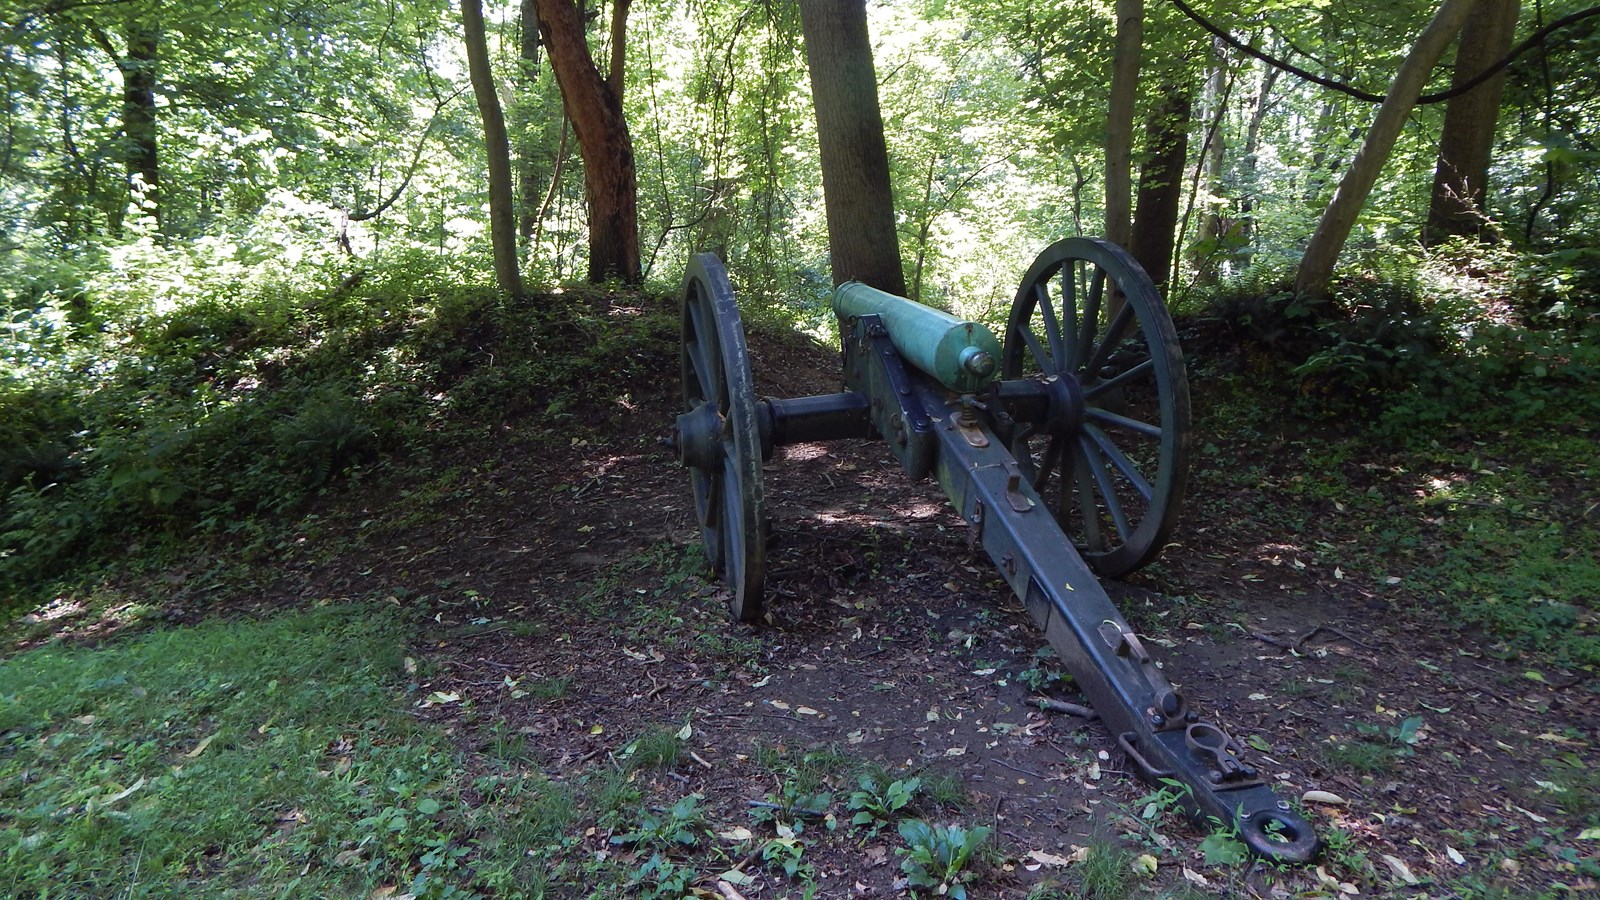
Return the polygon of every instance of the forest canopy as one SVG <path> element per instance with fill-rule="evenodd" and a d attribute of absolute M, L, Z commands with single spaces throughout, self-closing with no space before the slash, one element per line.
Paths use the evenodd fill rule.
<path fill-rule="evenodd" d="M 1425 3 L 1279 5 L 1051 3 L 875 2 L 868 9 L 907 285 L 918 298 L 985 311 L 1004 299 L 1032 250 L 1066 235 L 1104 233 L 1107 185 L 1131 178 L 1146 209 L 1134 234 L 1158 243 L 1145 267 L 1170 272 L 1172 300 L 1215 280 L 1290 272 L 1353 164 L 1383 97 L 1437 8 Z M 399 249 L 482 256 L 489 247 L 489 159 L 471 82 L 461 8 L 441 3 L 62 2 L 6 5 L 1 69 L 6 87 L 0 177 L 5 306 L 13 318 L 61 301 L 82 313 L 119 300 L 85 284 L 133 247 L 238 260 L 371 259 Z M 639 274 L 670 283 L 693 250 L 718 249 L 755 297 L 801 306 L 828 279 L 820 174 L 798 8 L 793 2 L 618 2 L 573 16 L 623 114 L 636 168 Z M 1474 0 L 1444 36 L 1438 60 L 1421 68 L 1423 103 L 1399 112 L 1396 135 L 1353 224 L 1345 272 L 1402 262 L 1453 236 L 1489 237 L 1528 252 L 1586 264 L 1595 242 L 1597 86 L 1589 75 L 1600 22 L 1578 6 Z M 556 283 L 584 272 L 592 241 L 579 140 L 598 92 L 564 103 L 551 30 L 540 39 L 538 20 L 577 3 L 529 3 L 483 7 L 491 92 L 504 109 L 518 258 L 534 283 Z M 1119 24 L 1132 5 L 1141 25 L 1127 172 L 1107 170 L 1108 95 Z M 1436 97 L 1501 62 L 1500 72 L 1464 96 L 1497 95 L 1442 134 L 1453 103 Z M 1450 142 L 1487 142 L 1482 165 L 1450 156 Z"/>

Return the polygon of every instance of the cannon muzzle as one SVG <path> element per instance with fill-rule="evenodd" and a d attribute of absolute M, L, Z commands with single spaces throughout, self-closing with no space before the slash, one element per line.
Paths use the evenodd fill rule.
<path fill-rule="evenodd" d="M 860 282 L 850 281 L 836 288 L 832 300 L 834 311 L 841 317 L 875 314 L 880 317 L 896 350 L 915 367 L 953 391 L 970 394 L 979 391 L 995 379 L 1002 348 L 994 334 L 984 325 L 964 320 L 917 302 L 872 288 Z"/>

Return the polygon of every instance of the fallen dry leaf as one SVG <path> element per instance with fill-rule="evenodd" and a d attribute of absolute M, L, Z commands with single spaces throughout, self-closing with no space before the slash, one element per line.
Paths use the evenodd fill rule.
<path fill-rule="evenodd" d="M 1032 850 L 1027 854 L 1027 858 L 1046 866 L 1061 868 L 1069 866 L 1074 861 L 1067 857 L 1041 850 Z"/>
<path fill-rule="evenodd" d="M 1408 885 L 1414 885 L 1419 881 L 1403 861 L 1394 856 L 1388 854 L 1384 854 L 1380 857 L 1396 876 Z"/>
<path fill-rule="evenodd" d="M 1339 806 L 1347 805 L 1348 801 L 1339 795 L 1330 792 L 1319 790 L 1308 790 L 1302 796 L 1302 802 Z"/>
<path fill-rule="evenodd" d="M 190 751 L 184 754 L 186 758 L 193 759 L 201 755 L 221 732 L 216 732 L 204 738 Z"/>

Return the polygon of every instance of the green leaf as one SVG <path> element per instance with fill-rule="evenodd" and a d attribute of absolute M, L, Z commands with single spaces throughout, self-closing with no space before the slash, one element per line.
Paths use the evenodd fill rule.
<path fill-rule="evenodd" d="M 420 800 L 417 805 L 417 811 L 424 815 L 433 815 L 439 812 L 441 808 L 441 804 L 433 798 L 425 797 Z"/>
<path fill-rule="evenodd" d="M 1199 848 L 1203 854 L 1207 865 L 1239 865 L 1247 860 L 1247 848 L 1230 833 L 1218 831 L 1208 835 L 1201 843 Z"/>

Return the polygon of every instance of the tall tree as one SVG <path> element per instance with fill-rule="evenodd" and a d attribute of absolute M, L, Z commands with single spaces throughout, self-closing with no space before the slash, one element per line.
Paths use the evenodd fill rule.
<path fill-rule="evenodd" d="M 626 17 L 627 2 L 618 0 L 619 9 L 613 16 L 613 51 L 609 78 L 601 76 L 586 40 L 584 17 L 575 0 L 535 0 L 539 28 L 582 156 L 589 223 L 589 281 L 598 282 L 614 276 L 633 283 L 642 279 L 637 210 L 637 179 L 634 152 L 622 105 L 623 47 L 619 30 Z"/>
<path fill-rule="evenodd" d="M 816 117 L 834 284 L 855 279 L 898 296 L 906 293 L 895 223 L 889 166 L 866 17 L 865 0 L 800 0 L 801 18 Z"/>
<path fill-rule="evenodd" d="M 1306 248 L 1297 272 L 1295 288 L 1298 295 L 1325 296 L 1338 258 L 1411 110 L 1416 102 L 1433 67 L 1463 25 L 1476 0 L 1445 0 L 1417 39 L 1399 68 L 1359 151 L 1334 194 Z"/>
<path fill-rule="evenodd" d="M 539 33 L 535 0 L 521 0 L 519 11 L 518 73 L 515 90 L 520 99 L 512 103 L 517 137 L 517 172 L 519 204 L 518 232 L 526 249 L 532 250 L 532 240 L 535 233 L 542 189 L 536 160 L 537 126 L 530 112 L 530 100 L 539 62 Z"/>
<path fill-rule="evenodd" d="M 1115 0 L 1116 33 L 1106 132 L 1106 167 L 1105 238 L 1126 247 L 1131 239 L 1132 191 L 1132 153 L 1136 98 L 1143 39 L 1143 0 Z"/>
<path fill-rule="evenodd" d="M 1423 237 L 1425 244 L 1437 243 L 1449 237 L 1483 234 L 1489 225 L 1483 206 L 1505 76 L 1503 71 L 1474 88 L 1449 100 L 1443 123 L 1429 211 Z M 1473 13 L 1462 30 L 1453 73 L 1452 87 L 1463 85 L 1500 59 L 1510 49 L 1519 11 L 1519 0 L 1477 0 Z"/>
<path fill-rule="evenodd" d="M 1188 134 L 1192 112 L 1192 102 L 1186 90 L 1173 85 L 1164 85 L 1160 92 L 1165 99 L 1149 114 L 1146 125 L 1146 157 L 1141 166 L 1133 229 L 1128 246 L 1130 252 L 1146 271 L 1164 293 L 1170 276 L 1182 195 L 1182 178 L 1187 157 Z"/>
<path fill-rule="evenodd" d="M 518 260 L 515 201 L 507 130 L 490 63 L 481 0 L 461 0 L 465 46 L 474 93 L 483 123 L 489 182 L 489 221 L 496 279 L 500 289 L 515 297 L 524 295 Z"/>
<path fill-rule="evenodd" d="M 157 107 L 157 70 L 160 31 L 143 8 L 134 5 L 125 8 L 122 33 L 123 49 L 119 51 L 110 35 L 97 24 L 90 23 L 89 32 L 113 62 L 122 79 L 122 120 L 125 143 L 124 156 L 130 195 L 137 206 L 160 225 L 160 176 Z"/>

